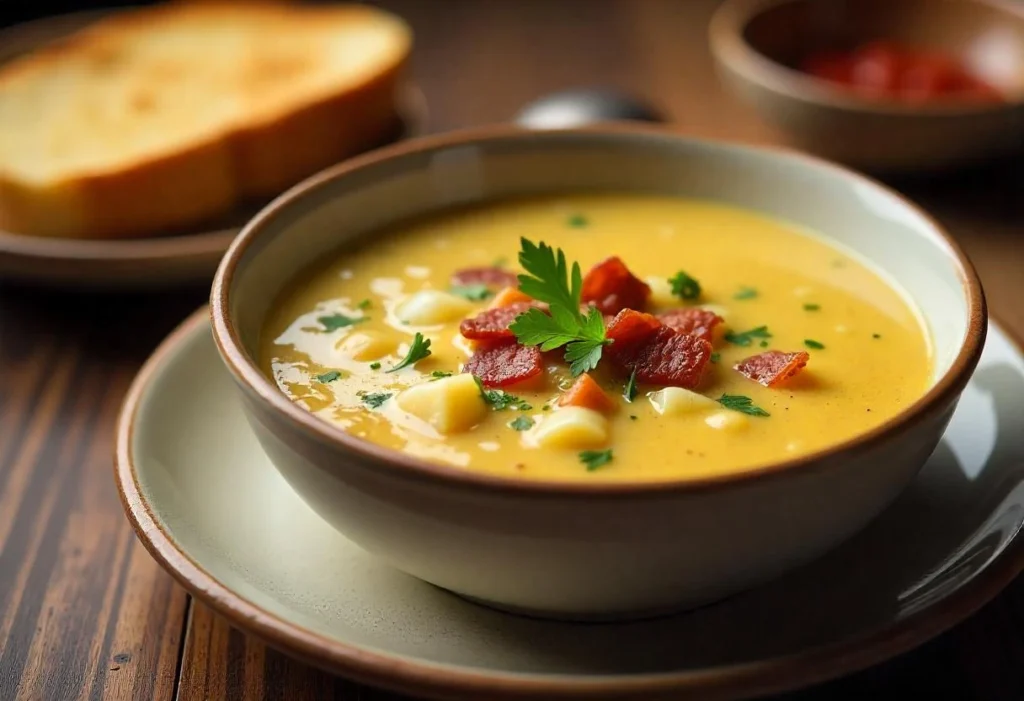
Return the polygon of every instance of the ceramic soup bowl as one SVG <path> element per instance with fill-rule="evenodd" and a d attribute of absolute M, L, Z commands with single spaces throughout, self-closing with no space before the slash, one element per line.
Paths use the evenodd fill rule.
<path fill-rule="evenodd" d="M 213 328 L 219 351 L 234 379 L 258 441 L 296 492 L 321 516 L 357 544 L 405 572 L 466 597 L 512 611 L 564 618 L 624 618 L 696 606 L 757 584 L 822 554 L 864 526 L 907 485 L 937 444 L 983 348 L 986 317 L 984 297 L 974 270 L 957 247 L 931 219 L 898 195 L 850 171 L 798 154 L 689 139 L 651 127 L 606 126 L 572 131 L 528 132 L 505 127 L 417 140 L 361 157 L 322 173 L 280 197 L 244 228 L 221 264 L 212 289 Z M 934 372 L 929 389 L 895 418 L 868 433 L 809 456 L 721 477 L 650 483 L 552 483 L 491 476 L 421 460 L 353 437 L 288 400 L 259 368 L 256 359 L 261 326 L 278 294 L 303 268 L 404 219 L 451 207 L 529 193 L 601 189 L 667 194 L 716 200 L 788 220 L 852 249 L 905 289 L 924 317 L 934 348 Z M 626 239 L 620 254 L 647 243 Z M 670 447 L 651 445 L 652 454 Z"/>

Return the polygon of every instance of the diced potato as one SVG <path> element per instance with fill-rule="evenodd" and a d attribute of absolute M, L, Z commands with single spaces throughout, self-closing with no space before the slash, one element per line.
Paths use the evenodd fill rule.
<path fill-rule="evenodd" d="M 356 331 L 349 334 L 339 342 L 338 349 L 353 359 L 362 362 L 376 360 L 394 352 L 397 347 L 397 343 L 379 333 L 371 331 Z"/>
<path fill-rule="evenodd" d="M 473 305 L 466 299 L 449 293 L 437 290 L 422 290 L 415 293 L 398 305 L 395 310 L 396 317 L 403 323 L 420 326 L 441 324 L 463 318 L 473 309 Z"/>
<path fill-rule="evenodd" d="M 730 432 L 734 432 L 746 429 L 749 419 L 744 415 L 735 411 L 723 410 L 709 416 L 705 419 L 705 423 L 709 426 L 713 428 Z"/>
<path fill-rule="evenodd" d="M 481 421 L 489 410 L 481 395 L 479 387 L 471 374 L 465 373 L 413 386 L 402 392 L 397 399 L 398 406 L 403 410 L 430 424 L 441 434 L 450 434 L 466 431 Z"/>
<path fill-rule="evenodd" d="M 547 448 L 562 448 L 581 449 L 601 447 L 606 444 L 608 437 L 608 420 L 600 413 L 591 409 L 569 406 L 560 409 L 545 417 L 523 437 L 528 443 Z"/>
<path fill-rule="evenodd" d="M 661 306 L 666 306 L 679 305 L 680 299 L 672 294 L 671 285 L 667 278 L 656 276 L 649 276 L 643 280 L 652 290 L 651 300 L 653 304 Z"/>
<path fill-rule="evenodd" d="M 660 414 L 670 416 L 677 416 L 715 409 L 719 406 L 715 401 L 698 393 L 678 387 L 667 387 L 660 390 L 648 393 L 647 397 L 655 410 Z"/>
<path fill-rule="evenodd" d="M 456 332 L 452 339 L 453 346 L 468 357 L 473 355 L 476 349 L 475 342 L 462 336 L 461 333 Z"/>

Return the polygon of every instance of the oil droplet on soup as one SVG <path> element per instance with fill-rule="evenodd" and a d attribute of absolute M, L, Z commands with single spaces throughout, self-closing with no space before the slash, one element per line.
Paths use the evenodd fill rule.
<path fill-rule="evenodd" d="M 342 250 L 297 277 L 274 304 L 263 329 L 261 362 L 265 371 L 291 400 L 356 436 L 431 461 L 522 480 L 643 481 L 707 477 L 792 459 L 844 442 L 894 417 L 922 395 L 932 379 L 931 343 L 920 317 L 903 293 L 862 261 L 808 232 L 749 211 L 707 202 L 631 194 L 591 194 L 511 200 L 425 218 L 376 235 L 358 249 Z M 616 255 L 648 294 L 633 303 L 654 315 L 678 309 L 702 309 L 717 318 L 696 383 L 651 381 L 650 354 L 621 355 L 624 344 L 598 345 L 601 358 L 579 387 L 564 358 L 565 346 L 540 354 L 538 375 L 500 388 L 483 387 L 463 369 L 481 344 L 462 335 L 460 324 L 496 307 L 525 310 L 530 299 L 515 289 L 522 238 L 547 244 L 587 272 L 599 262 Z M 522 357 L 508 354 L 484 367 L 487 372 L 537 360 L 534 349 L 523 346 Z M 672 346 L 700 355 L 705 346 L 687 341 Z M 576 322 L 550 309 L 538 313 L 573 326 Z"/>

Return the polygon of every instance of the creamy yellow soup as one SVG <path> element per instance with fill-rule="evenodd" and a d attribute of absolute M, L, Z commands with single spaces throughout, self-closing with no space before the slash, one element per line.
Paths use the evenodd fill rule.
<path fill-rule="evenodd" d="M 527 480 L 637 481 L 694 478 L 730 473 L 807 454 L 854 437 L 890 419 L 922 395 L 931 380 L 932 360 L 929 339 L 919 315 L 899 290 L 858 259 L 793 226 L 747 211 L 709 202 L 630 194 L 584 194 L 509 201 L 447 213 L 403 225 L 300 275 L 275 304 L 263 330 L 261 363 L 266 373 L 291 400 L 355 436 L 426 459 L 474 471 Z M 546 355 L 543 377 L 503 388 L 517 401 L 489 403 L 459 375 L 473 348 L 460 334 L 460 322 L 495 303 L 488 292 L 468 290 L 473 301 L 449 292 L 452 273 L 468 267 L 498 265 L 517 272 L 520 236 L 561 249 L 586 272 L 594 264 L 614 254 L 653 289 L 648 312 L 695 306 L 711 309 L 724 318 L 713 338 L 714 354 L 695 398 L 666 402 L 659 386 L 641 385 L 631 403 L 624 396 L 626 378 L 603 360 L 592 374 L 615 405 L 595 420 L 600 430 L 572 419 L 568 430 L 559 398 L 573 380 L 559 350 Z M 805 370 L 779 386 L 765 387 L 732 369 L 739 361 L 768 349 L 810 353 Z M 702 291 L 696 301 L 674 298 L 669 280 L 680 270 L 699 282 Z M 398 371 L 388 372 L 405 357 L 417 332 L 430 341 L 430 355 Z M 754 336 L 746 346 L 725 340 L 764 325 L 771 337 Z M 723 395 L 749 398 L 754 414 L 718 402 Z"/>

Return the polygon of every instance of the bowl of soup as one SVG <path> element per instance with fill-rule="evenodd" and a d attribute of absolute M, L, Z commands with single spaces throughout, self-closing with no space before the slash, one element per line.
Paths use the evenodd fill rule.
<path fill-rule="evenodd" d="M 935 222 L 902 197 L 852 172 L 798 154 L 686 138 L 657 127 L 613 126 L 535 133 L 504 127 L 413 141 L 357 159 L 320 174 L 282 196 L 244 228 L 220 266 L 210 297 L 214 336 L 257 438 L 279 471 L 309 506 L 354 542 L 405 572 L 474 601 L 533 615 L 586 619 L 641 616 L 699 605 L 757 584 L 824 553 L 865 525 L 908 484 L 934 449 L 981 352 L 987 322 L 983 293 L 969 261 Z"/>
<path fill-rule="evenodd" d="M 938 171 L 1021 152 L 1024 141 L 1024 12 L 1012 3 L 987 0 L 727 0 L 718 7 L 710 25 L 710 46 L 724 84 L 741 100 L 786 135 L 790 143 L 814 153 L 862 169 L 893 174 Z"/>

